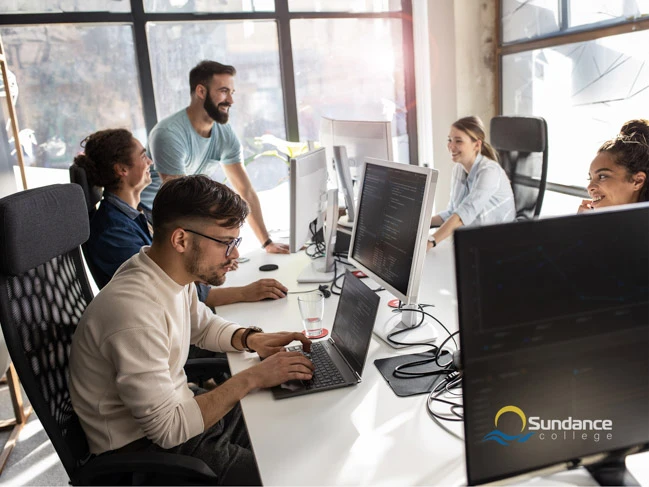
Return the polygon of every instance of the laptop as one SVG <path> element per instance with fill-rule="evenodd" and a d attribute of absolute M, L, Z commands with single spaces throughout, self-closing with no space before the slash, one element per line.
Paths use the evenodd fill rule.
<path fill-rule="evenodd" d="M 306 354 L 313 362 L 316 368 L 313 377 L 310 381 L 290 381 L 271 389 L 275 398 L 279 399 L 355 385 L 360 382 L 369 347 L 380 300 L 379 296 L 348 271 L 346 271 L 343 285 L 330 337 L 326 340 L 312 342 L 310 354 Z M 287 351 L 303 351 L 301 346 L 287 347 Z"/>

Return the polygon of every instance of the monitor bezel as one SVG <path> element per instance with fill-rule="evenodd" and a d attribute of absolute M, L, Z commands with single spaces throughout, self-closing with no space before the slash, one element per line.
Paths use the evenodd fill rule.
<path fill-rule="evenodd" d="M 362 154 L 359 158 L 357 154 L 353 154 L 356 163 L 352 166 L 350 162 L 349 167 L 358 170 L 363 166 L 362 162 L 356 160 L 370 157 L 382 160 L 387 160 L 391 161 L 395 159 L 393 144 L 393 123 L 389 120 L 370 120 L 333 118 L 328 116 L 321 116 L 319 135 L 321 146 L 325 148 L 327 152 L 329 177 L 332 181 L 336 181 L 336 170 L 333 151 L 333 146 L 345 146 L 348 152 L 348 158 L 350 152 L 347 141 L 351 139 L 359 139 L 359 137 L 353 135 L 356 127 L 370 126 L 382 128 L 384 144 L 381 144 L 379 155 L 375 150 L 371 155 Z M 348 135 L 351 131 L 352 135 Z"/>
<path fill-rule="evenodd" d="M 297 205 L 297 197 L 299 172 L 300 168 L 298 166 L 306 160 L 322 157 L 324 161 L 325 178 L 319 198 L 327 194 L 327 164 L 325 147 L 304 153 L 290 159 L 289 178 L 289 208 L 290 212 L 289 249 L 290 253 L 294 253 L 299 252 L 304 245 L 309 239 L 309 232 L 304 240 L 298 238 L 297 231 L 298 224 L 297 220 L 298 214 Z M 320 229 L 316 228 L 316 231 Z"/>
<path fill-rule="evenodd" d="M 362 177 L 360 184 L 359 197 L 356 207 L 356 221 L 352 230 L 348 255 L 348 260 L 355 266 L 399 299 L 405 304 L 416 304 L 422 277 L 423 265 L 427 249 L 427 237 L 429 232 L 438 173 L 435 169 L 373 158 L 364 159 Z M 361 211 L 367 164 L 372 164 L 388 168 L 426 175 L 426 183 L 424 191 L 424 198 L 418 224 L 416 240 L 406 294 L 398 290 L 363 264 L 354 258 L 353 251 Z"/>
<path fill-rule="evenodd" d="M 590 219 L 604 218 L 605 213 L 629 211 L 649 212 L 649 202 L 642 202 L 608 207 L 581 214 L 564 215 L 519 222 L 510 222 L 480 227 L 469 227 L 458 229 L 454 238 L 455 259 L 456 291 L 458 298 L 458 316 L 461 362 L 465 367 L 469 362 L 466 356 L 467 349 L 464 345 L 468 331 L 465 324 L 468 316 L 465 308 L 460 301 L 463 292 L 465 268 L 470 268 L 470 264 L 464 263 L 461 258 L 471 244 L 469 240 L 476 240 L 477 233 L 497 234 L 502 235 L 507 228 L 518 228 L 522 232 L 536 225 L 544 225 L 552 228 L 558 222 L 586 222 Z M 603 450 L 571 458 L 563 459 L 557 462 L 538 465 L 533 468 L 495 475 L 490 477 L 472 478 L 470 468 L 474 461 L 468 447 L 468 440 L 465 434 L 464 440 L 466 476 L 468 485 L 507 484 L 519 483 L 525 480 L 536 477 L 543 476 L 580 467 L 588 467 L 594 469 L 615 461 L 623 462 L 625 455 L 649 451 L 649 442 L 643 443 L 630 443 L 615 449 Z M 471 411 L 471 406 L 464 406 L 465 418 L 463 422 L 466 432 L 466 413 Z M 465 396 L 465 385 L 463 381 L 463 395 Z M 551 233 L 557 234 L 556 228 Z M 598 222 L 592 225 L 602 225 Z"/>
<path fill-rule="evenodd" d="M 349 166 L 349 162 L 347 157 L 346 148 L 344 145 L 340 146 L 333 146 L 334 159 L 336 170 L 347 210 L 348 222 L 352 224 L 355 220 L 356 210 L 356 203 L 354 200 L 353 187 L 353 183 Z"/>

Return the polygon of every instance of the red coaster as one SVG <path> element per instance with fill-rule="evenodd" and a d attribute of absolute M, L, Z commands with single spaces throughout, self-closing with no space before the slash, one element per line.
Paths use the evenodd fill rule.
<path fill-rule="evenodd" d="M 388 302 L 388 306 L 392 308 L 399 308 L 400 300 L 398 299 L 393 299 Z"/>
<path fill-rule="evenodd" d="M 312 339 L 317 339 L 325 337 L 329 334 L 329 332 L 326 328 L 322 328 L 322 333 L 316 336 L 307 336 L 307 338 Z M 302 335 L 303 333 L 306 337 L 306 331 L 302 330 Z"/>

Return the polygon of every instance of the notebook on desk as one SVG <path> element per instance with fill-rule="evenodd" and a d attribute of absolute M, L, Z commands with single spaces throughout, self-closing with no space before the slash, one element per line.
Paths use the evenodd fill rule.
<path fill-rule="evenodd" d="M 347 270 L 329 339 L 312 343 L 309 356 L 316 368 L 311 381 L 290 381 L 272 389 L 275 398 L 280 399 L 353 385 L 360 382 L 369 347 L 380 300 L 379 296 Z M 301 346 L 286 348 L 290 351 L 302 350 Z"/>

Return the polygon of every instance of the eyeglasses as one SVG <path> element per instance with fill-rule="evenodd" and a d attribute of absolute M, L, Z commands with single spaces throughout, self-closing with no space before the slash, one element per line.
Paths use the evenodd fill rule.
<path fill-rule="evenodd" d="M 238 237 L 233 239 L 229 241 L 224 241 L 211 237 L 190 229 L 183 228 L 184 231 L 195 234 L 210 240 L 214 241 L 227 247 L 226 249 L 225 256 L 228 257 L 231 253 L 233 249 L 239 246 L 242 240 L 242 237 Z"/>

